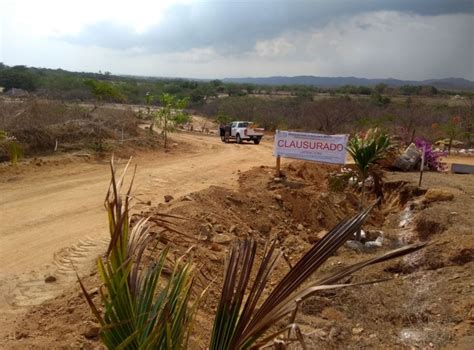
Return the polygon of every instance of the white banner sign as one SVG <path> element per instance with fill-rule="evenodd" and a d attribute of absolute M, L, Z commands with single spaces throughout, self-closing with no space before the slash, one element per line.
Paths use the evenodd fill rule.
<path fill-rule="evenodd" d="M 319 162 L 339 164 L 345 164 L 346 152 L 346 147 L 348 139 L 348 135 L 329 135 L 283 131 L 277 130 L 275 136 L 274 155 L 289 158 L 301 159 Z"/>

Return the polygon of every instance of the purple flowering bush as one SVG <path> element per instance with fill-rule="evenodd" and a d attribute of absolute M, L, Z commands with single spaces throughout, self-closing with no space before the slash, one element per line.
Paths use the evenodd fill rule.
<path fill-rule="evenodd" d="M 425 155 L 424 153 L 425 161 L 425 165 L 431 170 L 438 171 L 442 171 L 445 167 L 441 162 L 440 158 L 447 155 L 447 152 L 433 150 L 433 147 L 431 143 L 421 138 L 416 138 L 415 143 L 416 147 L 421 151 L 425 145 Z"/>

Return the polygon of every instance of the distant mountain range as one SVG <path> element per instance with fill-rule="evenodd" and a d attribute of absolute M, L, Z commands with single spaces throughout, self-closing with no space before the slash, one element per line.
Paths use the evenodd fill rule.
<path fill-rule="evenodd" d="M 429 85 L 440 89 L 467 90 L 474 90 L 474 81 L 472 81 L 460 78 L 431 79 L 422 81 L 391 79 L 393 78 L 383 79 L 372 79 L 352 77 L 329 77 L 307 76 L 296 76 L 292 77 L 282 76 L 275 76 L 271 77 L 260 77 L 256 78 L 252 77 L 244 78 L 227 78 L 221 79 L 225 82 L 242 83 L 262 85 L 306 85 L 324 88 L 334 88 L 346 85 L 363 86 L 373 86 L 380 83 L 384 83 L 392 87 L 397 87 L 405 85 Z"/>

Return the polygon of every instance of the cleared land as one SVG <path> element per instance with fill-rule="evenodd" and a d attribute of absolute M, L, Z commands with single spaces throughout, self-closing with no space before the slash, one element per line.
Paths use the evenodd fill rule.
<path fill-rule="evenodd" d="M 63 286 L 74 282 L 72 263 L 83 271 L 88 269 L 93 258 L 102 252 L 108 236 L 105 210 L 102 205 L 110 176 L 109 164 L 106 160 L 90 162 L 76 159 L 81 157 L 68 156 L 61 158 L 45 157 L 41 163 L 37 160 L 14 169 L 4 169 L 0 176 L 0 213 L 2 224 L 0 228 L 0 289 L 2 297 L 0 304 L 0 313 L 19 311 L 17 307 L 34 305 L 59 293 Z M 154 205 L 164 201 L 164 195 L 179 196 L 215 185 L 236 187 L 237 171 L 245 171 L 255 166 L 272 164 L 271 142 L 263 142 L 258 146 L 251 144 L 224 144 L 216 137 L 180 133 L 173 136 L 173 146 L 170 152 L 143 153 L 132 160 L 137 165 L 136 190 L 141 203 L 137 207 L 146 208 L 149 201 Z M 56 274 L 58 268 L 63 274 L 62 280 L 67 282 L 59 288 L 44 283 L 44 278 L 51 274 Z"/>
<path fill-rule="evenodd" d="M 336 292 L 323 293 L 303 305 L 298 321 L 311 348 L 403 348 L 423 347 L 468 349 L 474 337 L 474 277 L 473 273 L 474 241 L 474 183 L 471 176 L 427 172 L 421 191 L 412 186 L 418 179 L 417 173 L 388 173 L 385 203 L 369 219 L 366 228 L 385 232 L 384 245 L 375 251 L 359 251 L 345 246 L 319 271 L 324 274 L 403 244 L 414 241 L 429 241 L 430 245 L 419 254 L 371 268 L 354 277 L 354 281 L 392 279 L 384 283 Z M 1 217 L 0 244 L 0 347 L 9 349 L 46 348 L 73 348 L 94 349 L 100 346 L 96 337 L 84 335 L 94 325 L 92 315 L 78 289 L 73 268 L 83 275 L 88 289 L 96 288 L 99 280 L 93 270 L 93 259 L 103 252 L 108 238 L 105 213 L 102 205 L 109 180 L 109 160 L 68 154 L 58 157 L 43 157 L 15 167 L 5 166 L 0 169 Z M 294 261 L 344 216 L 354 213 L 357 207 L 357 196 L 351 192 L 333 193 L 328 190 L 327 176 L 336 168 L 308 163 L 284 161 L 285 181 L 274 182 L 271 138 L 267 138 L 258 146 L 251 144 L 223 144 L 216 136 L 181 132 L 173 135 L 169 153 L 162 150 L 137 152 L 132 163 L 137 165 L 136 192 L 139 196 L 135 210 L 151 216 L 163 212 L 189 218 L 179 227 L 197 238 L 196 258 L 206 275 L 219 280 L 222 276 L 223 260 L 231 239 L 250 236 L 263 242 L 270 238 L 278 237 L 290 261 Z M 197 320 L 195 348 L 205 348 L 210 321 L 207 315 L 212 313 L 218 297 L 218 282 L 209 292 Z M 450 192 L 452 199 L 427 201 L 424 193 L 429 188 Z M 171 240 L 172 254 L 179 256 L 190 244 Z M 203 228 L 211 235 L 210 240 L 200 241 Z M 283 263 L 279 268 L 274 281 L 288 268 Z M 165 195 L 171 195 L 176 199 L 163 205 Z M 473 158 L 457 157 L 455 161 L 469 161 Z"/>

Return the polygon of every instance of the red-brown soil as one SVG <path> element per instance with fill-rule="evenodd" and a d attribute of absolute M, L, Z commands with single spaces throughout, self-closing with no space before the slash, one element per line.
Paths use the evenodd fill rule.
<path fill-rule="evenodd" d="M 425 173 L 422 190 L 415 188 L 416 174 L 389 173 L 387 179 L 385 200 L 381 207 L 374 210 L 364 229 L 382 230 L 385 238 L 383 246 L 374 250 L 357 250 L 344 246 L 323 267 L 314 278 L 409 242 L 428 241 L 428 246 L 415 254 L 366 269 L 353 277 L 352 282 L 390 278 L 387 282 L 323 293 L 304 303 L 296 320 L 302 329 L 309 348 L 339 349 L 386 348 L 428 348 L 470 349 L 474 340 L 474 264 L 473 260 L 474 238 L 474 182 L 472 176 L 437 173 Z M 211 314 L 216 304 L 219 283 L 223 273 L 223 261 L 231 240 L 251 236 L 259 241 L 261 246 L 271 238 L 277 238 L 291 263 L 303 254 L 321 236 L 321 231 L 331 229 L 342 217 L 355 213 L 359 198 L 351 192 L 337 193 L 328 191 L 327 176 L 335 167 L 293 162 L 284 169 L 285 178 L 275 182 L 273 168 L 264 165 L 239 174 L 236 188 L 214 186 L 173 199 L 170 203 L 139 207 L 142 214 L 154 216 L 158 212 L 168 213 L 185 217 L 178 222 L 179 229 L 194 237 L 190 239 L 174 234 L 165 234 L 170 241 L 172 257 L 178 256 L 191 246 L 195 247 L 195 258 L 202 271 L 200 281 L 205 285 L 209 280 L 216 279 L 203 302 L 202 311 L 198 316 L 193 348 L 204 348 L 211 328 Z M 33 307 L 19 319 L 0 342 L 1 346 L 8 349 L 45 348 L 74 348 L 93 349 L 102 347 L 95 336 L 93 318 L 75 283 L 55 298 Z M 425 200 L 424 193 L 427 188 L 436 188 L 451 192 L 455 197 L 451 200 Z M 90 290 L 99 286 L 97 277 L 92 268 L 84 280 Z M 288 268 L 283 259 L 276 272 L 272 285 Z"/>

